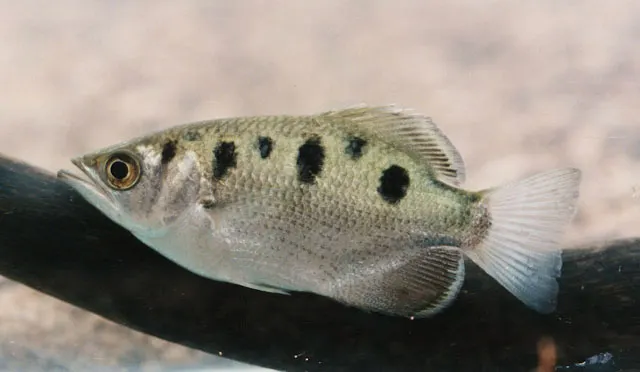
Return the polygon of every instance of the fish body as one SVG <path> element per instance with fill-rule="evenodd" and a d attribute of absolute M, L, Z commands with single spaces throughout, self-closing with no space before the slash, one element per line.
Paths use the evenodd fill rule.
<path fill-rule="evenodd" d="M 195 274 L 264 291 L 284 294 L 296 291 L 315 293 L 360 309 L 398 316 L 425 317 L 443 310 L 456 298 L 464 280 L 465 257 L 477 264 L 526 305 L 540 312 L 554 311 L 562 263 L 559 240 L 575 212 L 581 171 L 571 168 L 548 171 L 492 189 L 472 191 L 461 188 L 465 178 L 464 162 L 455 147 L 428 117 L 391 106 L 372 107 L 363 105 L 315 114 L 225 118 L 177 126 L 77 157 L 71 161 L 88 177 L 82 178 L 63 170 L 58 173 L 90 203 L 156 251 Z"/>

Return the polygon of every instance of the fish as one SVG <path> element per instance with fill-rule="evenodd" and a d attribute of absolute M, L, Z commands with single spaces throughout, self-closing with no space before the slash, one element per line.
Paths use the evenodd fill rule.
<path fill-rule="evenodd" d="M 581 171 L 570 167 L 547 170 L 491 188 L 472 191 L 464 188 L 466 172 L 462 155 L 430 117 L 394 104 L 378 105 L 357 104 L 305 115 L 273 115 L 228 117 L 182 124 L 146 134 L 70 159 L 78 174 L 60 168 L 57 175 L 94 207 L 167 259 L 199 276 L 273 294 L 313 293 L 365 312 L 413 318 L 427 318 L 448 308 L 459 295 L 464 281 L 466 264 L 476 265 L 531 310 L 546 314 L 556 310 L 562 264 L 561 238 L 577 211 Z"/>

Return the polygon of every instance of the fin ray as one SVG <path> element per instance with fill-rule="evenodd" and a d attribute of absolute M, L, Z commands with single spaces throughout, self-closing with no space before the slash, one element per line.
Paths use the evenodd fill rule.
<path fill-rule="evenodd" d="M 547 313 L 554 311 L 557 303 L 558 284 L 556 279 L 561 275 L 562 263 L 562 251 L 559 243 L 566 227 L 575 215 L 581 177 L 581 173 L 578 169 L 568 168 L 549 171 L 537 174 L 526 179 L 510 183 L 500 187 L 483 191 L 484 197 L 481 203 L 488 209 L 491 220 L 491 225 L 485 238 L 478 246 L 466 251 L 467 256 L 525 304 L 538 312 Z"/>
<path fill-rule="evenodd" d="M 257 283 L 246 283 L 246 282 L 241 285 L 248 288 L 257 290 L 270 293 L 285 295 L 291 295 L 288 291 L 271 286 Z"/>

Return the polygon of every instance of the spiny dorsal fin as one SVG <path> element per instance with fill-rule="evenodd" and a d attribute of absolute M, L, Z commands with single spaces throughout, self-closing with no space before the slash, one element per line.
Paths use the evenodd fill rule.
<path fill-rule="evenodd" d="M 439 179 L 459 187 L 465 180 L 465 167 L 462 158 L 457 150 L 450 141 L 432 121 L 429 117 L 411 112 L 412 110 L 399 108 L 394 105 L 378 106 L 357 105 L 343 109 L 334 110 L 323 113 L 320 117 L 339 117 L 358 127 L 358 129 L 381 140 L 410 152 L 419 160 L 425 162 L 431 166 Z"/>

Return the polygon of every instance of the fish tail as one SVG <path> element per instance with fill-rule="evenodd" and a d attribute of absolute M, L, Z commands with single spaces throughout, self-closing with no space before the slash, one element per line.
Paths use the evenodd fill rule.
<path fill-rule="evenodd" d="M 541 313 L 549 313 L 555 311 L 558 292 L 557 278 L 561 275 L 562 263 L 561 239 L 567 226 L 575 215 L 581 178 L 581 171 L 572 167 L 539 173 L 530 177 L 480 192 L 481 198 L 480 202 L 488 212 L 489 225 L 483 238 L 477 245 L 466 251 L 469 258 L 496 280 L 510 292 L 529 307 Z"/>

